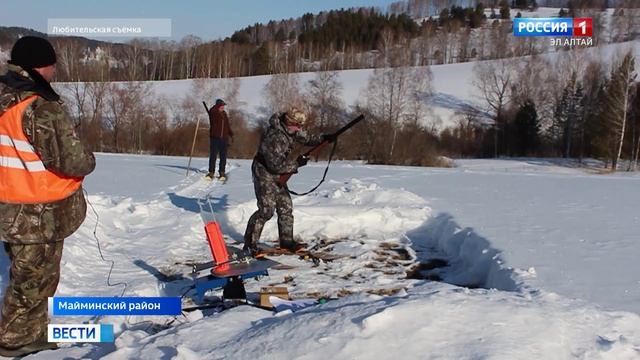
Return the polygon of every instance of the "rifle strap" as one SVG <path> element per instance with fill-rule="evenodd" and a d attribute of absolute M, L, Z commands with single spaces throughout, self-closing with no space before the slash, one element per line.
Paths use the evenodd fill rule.
<path fill-rule="evenodd" d="M 289 193 L 294 195 L 301 196 L 307 195 L 313 192 L 325 181 L 328 171 L 331 162 L 337 147 L 337 138 L 336 140 L 333 144 L 333 146 L 331 152 L 329 156 L 328 162 L 323 174 L 323 176 L 319 183 L 309 191 L 302 193 L 298 193 L 289 189 L 287 184 L 285 185 Z"/>

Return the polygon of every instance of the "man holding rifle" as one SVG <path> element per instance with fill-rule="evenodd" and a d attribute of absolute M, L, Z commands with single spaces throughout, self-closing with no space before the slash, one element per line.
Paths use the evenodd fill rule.
<path fill-rule="evenodd" d="M 302 128 L 306 121 L 305 113 L 296 108 L 292 108 L 285 113 L 276 113 L 269 120 L 269 125 L 262 137 L 256 155 L 252 164 L 252 173 L 258 208 L 250 218 L 244 236 L 244 250 L 254 256 L 260 251 L 257 246 L 265 223 L 277 212 L 278 220 L 279 243 L 280 247 L 294 252 L 303 248 L 302 244 L 296 242 L 293 238 L 293 226 L 292 201 L 286 184 L 279 185 L 280 175 L 295 173 L 298 168 L 307 164 L 308 158 L 301 155 L 295 161 L 287 159 L 295 142 L 308 146 L 315 146 L 325 142 L 334 143 L 337 136 L 333 134 L 315 135 L 307 134 Z"/>

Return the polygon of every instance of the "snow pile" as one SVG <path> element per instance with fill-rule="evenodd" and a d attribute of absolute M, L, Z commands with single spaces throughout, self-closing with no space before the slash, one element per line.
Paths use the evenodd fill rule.
<path fill-rule="evenodd" d="M 406 229 L 410 229 L 419 225 L 429 217 L 431 211 L 426 205 L 426 201 L 420 197 L 407 191 L 395 189 L 385 189 L 374 183 L 368 183 L 355 179 L 351 179 L 343 184 L 330 182 L 324 187 L 332 190 L 323 190 L 304 197 L 298 197 L 294 199 L 294 216 L 296 220 L 295 232 L 303 239 L 324 238 L 334 239 L 338 238 L 361 237 L 373 238 L 396 237 Z M 257 208 L 254 200 L 243 204 L 229 212 L 229 218 L 234 226 L 241 227 L 248 222 L 249 217 Z M 265 226 L 262 238 L 273 241 L 277 241 L 277 224 L 273 220 Z"/>
<path fill-rule="evenodd" d="M 563 359 L 576 358 L 599 359 L 637 359 L 640 355 L 640 316 L 627 313 L 604 313 L 593 307 L 552 295 L 544 295 L 532 298 L 512 293 L 480 289 L 472 290 L 436 283 L 423 283 L 399 296 L 383 297 L 368 295 L 357 295 L 284 316 L 273 317 L 258 309 L 238 308 L 147 337 L 132 333 L 119 337 L 116 343 L 118 349 L 104 358 L 109 359 L 310 359 L 441 359 Z"/>

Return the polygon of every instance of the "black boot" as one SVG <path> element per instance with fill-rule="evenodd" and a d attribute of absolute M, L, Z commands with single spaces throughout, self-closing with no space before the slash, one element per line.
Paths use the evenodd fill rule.
<path fill-rule="evenodd" d="M 256 246 L 252 244 L 245 244 L 243 248 L 243 251 L 246 256 L 256 258 L 259 253 L 259 248 Z"/>
<path fill-rule="evenodd" d="M 281 241 L 280 243 L 280 247 L 281 249 L 285 249 L 294 253 L 299 251 L 304 250 L 305 246 L 302 244 L 292 240 L 293 241 Z"/>

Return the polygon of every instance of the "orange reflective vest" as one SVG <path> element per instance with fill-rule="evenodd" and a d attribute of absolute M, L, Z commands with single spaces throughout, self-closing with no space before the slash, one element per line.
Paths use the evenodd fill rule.
<path fill-rule="evenodd" d="M 64 177 L 48 170 L 24 133 L 23 128 L 23 116 L 26 109 L 38 96 L 34 95 L 7 109 L 0 117 L 0 202 L 18 204 L 32 204 L 53 202 L 67 198 L 80 188 L 82 183 L 82 178 Z"/>

